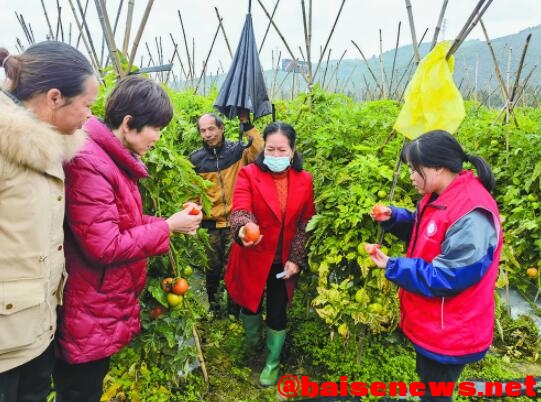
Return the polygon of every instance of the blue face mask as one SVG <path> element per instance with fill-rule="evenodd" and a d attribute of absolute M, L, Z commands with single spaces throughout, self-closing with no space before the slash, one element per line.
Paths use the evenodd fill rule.
<path fill-rule="evenodd" d="M 289 157 L 282 157 L 264 156 L 264 158 L 263 162 L 271 171 L 276 173 L 281 172 L 282 172 L 290 166 L 290 161 Z"/>

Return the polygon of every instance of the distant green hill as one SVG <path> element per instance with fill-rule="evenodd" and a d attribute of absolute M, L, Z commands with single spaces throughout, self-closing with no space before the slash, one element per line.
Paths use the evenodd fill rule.
<path fill-rule="evenodd" d="M 475 72 L 477 64 L 477 92 L 485 91 L 485 94 L 491 92 L 499 96 L 500 90 L 496 88 L 498 84 L 494 71 L 494 67 L 488 47 L 484 41 L 478 40 L 467 40 L 461 46 L 455 55 L 455 66 L 454 79 L 456 84 L 465 95 L 472 95 L 475 87 Z M 344 59 L 340 62 L 336 60 L 330 60 L 327 67 L 325 62 L 320 68 L 316 79 L 321 85 L 325 77 L 324 86 L 332 91 L 345 92 L 358 98 L 368 95 L 366 83 L 372 94 L 376 89 L 376 84 L 359 53 L 355 58 Z M 521 77 L 522 82 L 541 57 L 541 24 L 508 36 L 491 39 L 493 47 L 505 80 L 507 75 L 507 62 L 510 48 L 511 50 L 510 77 L 510 86 L 514 82 L 521 54 L 528 34 L 532 34 Z M 395 93 L 401 94 L 404 86 L 409 80 L 412 68 L 404 75 L 405 70 L 413 55 L 413 49 L 411 45 L 398 47 L 392 89 L 394 93 L 399 80 L 403 76 L 400 89 Z M 274 82 L 275 90 L 283 82 L 280 91 L 276 90 L 278 97 L 287 97 L 291 95 L 292 73 L 265 71 L 265 75 L 270 93 Z M 383 59 L 387 88 L 390 81 L 394 55 L 394 49 L 383 54 Z M 541 83 L 541 66 L 533 72 L 527 88 L 537 88 Z M 379 57 L 373 56 L 367 60 L 377 79 L 381 80 Z M 295 90 L 305 91 L 304 82 L 300 74 L 296 74 Z M 420 48 L 421 58 L 429 51 L 429 44 L 422 44 Z"/>

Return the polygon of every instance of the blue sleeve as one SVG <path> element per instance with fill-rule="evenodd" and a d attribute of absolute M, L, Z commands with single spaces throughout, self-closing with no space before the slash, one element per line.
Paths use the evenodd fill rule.
<path fill-rule="evenodd" d="M 409 291 L 431 297 L 438 297 L 454 295 L 479 282 L 491 265 L 498 240 L 496 231 L 489 217 L 482 210 L 475 210 L 466 215 L 454 224 L 448 231 L 442 244 L 441 253 L 430 264 L 420 258 L 390 258 L 386 268 L 386 277 L 399 286 Z"/>
<path fill-rule="evenodd" d="M 382 229 L 391 233 L 400 239 L 404 241 L 409 242 L 413 228 L 414 223 L 415 219 L 415 211 L 410 211 L 404 208 L 395 207 L 394 205 L 391 205 L 392 214 L 389 220 L 381 223 Z"/>

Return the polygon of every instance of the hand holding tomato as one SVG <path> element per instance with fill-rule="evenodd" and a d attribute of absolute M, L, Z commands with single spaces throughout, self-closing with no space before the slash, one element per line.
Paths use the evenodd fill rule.
<path fill-rule="evenodd" d="M 201 212 L 201 207 L 195 203 L 189 202 L 183 205 L 184 209 L 176 213 L 169 217 L 166 221 L 168 223 L 171 232 L 187 234 L 192 235 L 196 234 L 202 220 L 203 216 Z"/>
<path fill-rule="evenodd" d="M 368 244 L 368 243 L 364 245 L 365 250 L 378 268 L 386 268 L 387 263 L 389 259 L 389 257 L 381 251 L 380 246 L 379 244 Z"/>
<path fill-rule="evenodd" d="M 201 213 L 202 207 L 199 205 L 192 202 L 188 202 L 183 204 L 183 208 L 185 209 L 189 209 L 188 215 L 198 215 Z"/>
<path fill-rule="evenodd" d="M 373 206 L 370 212 L 370 217 L 371 215 L 372 219 L 378 222 L 383 222 L 389 220 L 391 216 L 392 212 L 391 208 L 385 206 L 385 205 L 378 203 Z"/>
<path fill-rule="evenodd" d="M 249 247 L 254 246 L 260 243 L 263 237 L 260 233 L 260 230 L 258 225 L 252 222 L 248 222 L 248 223 L 241 227 L 239 231 L 239 237 L 245 247 Z"/>

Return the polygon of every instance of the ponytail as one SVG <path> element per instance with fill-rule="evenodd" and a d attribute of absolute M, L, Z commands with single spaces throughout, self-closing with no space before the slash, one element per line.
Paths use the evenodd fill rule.
<path fill-rule="evenodd" d="M 465 160 L 471 163 L 475 167 L 478 176 L 481 182 L 486 189 L 491 193 L 495 187 L 495 178 L 493 173 L 490 167 L 486 161 L 482 157 L 474 155 L 466 155 Z"/>

